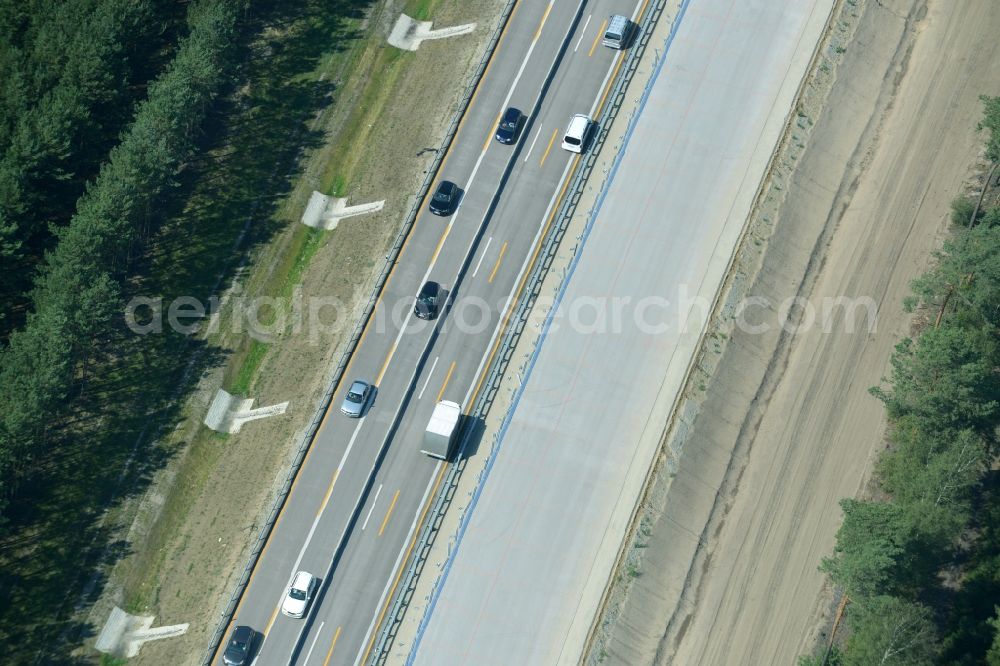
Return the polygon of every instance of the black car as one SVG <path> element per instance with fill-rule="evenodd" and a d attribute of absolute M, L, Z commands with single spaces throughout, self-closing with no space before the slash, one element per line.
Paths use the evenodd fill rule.
<path fill-rule="evenodd" d="M 423 286 L 418 294 L 414 308 L 414 313 L 418 318 L 428 320 L 433 319 L 437 316 L 439 304 L 439 298 L 441 290 L 439 284 L 428 280 Z"/>
<path fill-rule="evenodd" d="M 450 181 L 445 180 L 440 182 L 429 204 L 429 210 L 433 213 L 440 216 L 449 216 L 454 212 L 458 202 L 460 190 L 456 184 Z"/>
<path fill-rule="evenodd" d="M 511 107 L 506 110 L 499 123 L 495 136 L 497 141 L 504 144 L 512 144 L 516 142 L 521 126 L 522 114 L 520 110 Z"/>
<path fill-rule="evenodd" d="M 250 663 L 250 658 L 256 633 L 253 629 L 247 626 L 236 626 L 232 633 L 226 649 L 223 655 L 223 661 L 226 666 L 245 666 Z"/>

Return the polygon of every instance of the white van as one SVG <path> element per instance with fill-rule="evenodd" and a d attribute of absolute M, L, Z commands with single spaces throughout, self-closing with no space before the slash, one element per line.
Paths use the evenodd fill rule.
<path fill-rule="evenodd" d="M 602 45 L 619 50 L 627 48 L 632 32 L 633 25 L 627 17 L 620 15 L 614 15 L 609 18 L 608 26 L 602 39 Z"/>
<path fill-rule="evenodd" d="M 568 125 L 562 141 L 561 147 L 566 150 L 577 153 L 582 153 L 586 148 L 590 135 L 593 122 L 587 115 L 581 114 L 576 114 L 572 118 Z"/>

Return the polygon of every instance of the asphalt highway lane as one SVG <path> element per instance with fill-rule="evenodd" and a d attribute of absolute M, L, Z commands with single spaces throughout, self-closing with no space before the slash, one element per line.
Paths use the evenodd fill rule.
<path fill-rule="evenodd" d="M 593 112 L 608 85 L 618 53 L 598 45 L 599 30 L 608 14 L 634 12 L 633 2 L 608 0 L 593 2 L 521 2 L 517 7 L 438 176 L 461 186 L 465 192 L 457 213 L 446 219 L 422 212 L 310 451 L 238 609 L 235 624 L 247 624 L 265 634 L 256 663 L 355 664 L 366 656 L 419 521 L 444 465 L 419 453 L 423 431 L 436 400 L 447 399 L 468 405 L 499 322 L 498 306 L 507 302 L 577 158 L 559 148 L 560 136 L 572 114 Z M 322 578 L 321 588 L 305 620 L 289 619 L 278 612 L 286 586 L 294 572 L 305 569 Z M 427 278 L 440 282 L 448 291 L 448 305 L 436 322 L 424 322 L 412 316 L 413 296 Z M 354 377 L 376 383 L 376 398 L 364 418 L 352 421 L 338 412 L 342 392 Z M 529 114 L 517 144 L 509 147 L 492 140 L 498 118 L 508 105 Z"/>
<path fill-rule="evenodd" d="M 745 224 L 772 153 L 794 105 L 794 98 L 825 27 L 834 0 L 698 0 L 684 3 L 670 33 L 651 44 L 662 55 L 601 190 L 579 208 L 587 220 L 577 251 L 560 286 L 560 311 L 572 322 L 573 305 L 588 302 L 629 305 L 617 322 L 606 327 L 570 326 L 552 319 L 527 361 L 495 454 L 471 500 L 442 568 L 421 628 L 409 646 L 416 666 L 577 665 L 619 554 L 620 547 L 670 415 Z"/>

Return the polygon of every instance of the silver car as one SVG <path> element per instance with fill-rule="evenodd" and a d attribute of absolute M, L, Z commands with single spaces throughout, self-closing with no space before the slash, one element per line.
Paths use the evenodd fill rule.
<path fill-rule="evenodd" d="M 343 401 L 341 408 L 341 412 L 349 417 L 356 418 L 360 418 L 363 414 L 372 396 L 373 390 L 372 385 L 360 380 L 355 380 L 351 385 Z"/>

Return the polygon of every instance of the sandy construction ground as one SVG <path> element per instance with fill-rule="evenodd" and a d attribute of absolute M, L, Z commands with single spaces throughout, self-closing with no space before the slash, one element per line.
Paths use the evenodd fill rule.
<path fill-rule="evenodd" d="M 1000 93 L 1000 4 L 986 0 L 845 0 L 839 8 L 763 195 L 732 278 L 729 302 L 742 295 L 759 296 L 771 304 L 746 310 L 746 323 L 767 326 L 768 331 L 751 333 L 726 321 L 707 340 L 701 363 L 648 493 L 590 653 L 591 664 L 791 664 L 823 638 L 835 599 L 817 565 L 831 551 L 841 518 L 837 499 L 862 492 L 884 433 L 883 408 L 867 391 L 887 373 L 891 348 L 915 323 L 901 308 L 910 280 L 924 271 L 946 232 L 949 202 L 978 171 L 983 137 L 975 132 L 982 108 L 977 96 Z M 802 329 L 793 334 L 780 328 L 781 304 L 796 294 L 810 304 L 793 319 Z M 871 300 L 877 310 L 876 327 L 870 331 L 863 300 L 853 322 L 831 299 L 842 297 Z"/>

